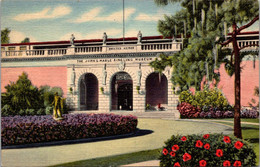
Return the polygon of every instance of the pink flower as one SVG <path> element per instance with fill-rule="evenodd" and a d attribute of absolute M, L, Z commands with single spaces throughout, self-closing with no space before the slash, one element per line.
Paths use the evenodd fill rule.
<path fill-rule="evenodd" d="M 208 139 L 209 138 L 209 134 L 205 134 L 203 137 L 204 139 Z"/>
<path fill-rule="evenodd" d="M 208 143 L 207 142 L 204 146 L 205 149 L 209 150 L 210 148 L 210 144 Z"/>
<path fill-rule="evenodd" d="M 203 145 L 203 143 L 199 140 L 198 139 L 195 146 L 198 147 L 202 147 Z"/>
<path fill-rule="evenodd" d="M 170 154 L 173 158 L 176 154 L 174 151 L 171 151 Z"/>
<path fill-rule="evenodd" d="M 231 165 L 230 161 L 227 160 L 223 162 L 223 166 L 227 166 L 227 167 L 231 166 Z"/>
<path fill-rule="evenodd" d="M 165 147 L 163 150 L 163 154 L 166 155 L 168 154 L 168 151 Z"/>
<path fill-rule="evenodd" d="M 238 167 L 242 166 L 242 165 L 241 161 L 235 161 L 233 165 L 234 167 Z"/>
<path fill-rule="evenodd" d="M 200 160 L 199 163 L 200 167 L 205 167 L 207 163 L 205 160 Z"/>
<path fill-rule="evenodd" d="M 183 156 L 183 161 L 186 162 L 186 161 L 191 160 L 191 155 L 189 153 L 185 153 Z"/>
<path fill-rule="evenodd" d="M 179 163 L 180 162 L 176 162 L 174 165 L 174 167 L 181 167 Z"/>
<path fill-rule="evenodd" d="M 175 151 L 179 150 L 179 146 L 177 145 L 173 145 L 172 147 L 172 151 L 173 151 L 177 152 Z"/>
<path fill-rule="evenodd" d="M 223 151 L 221 149 L 217 149 L 216 152 L 216 156 L 221 157 L 223 156 Z"/>
<path fill-rule="evenodd" d="M 184 135 L 181 139 L 182 141 L 186 141 L 187 139 Z"/>
<path fill-rule="evenodd" d="M 238 141 L 234 144 L 235 148 L 240 149 L 243 147 L 243 143 L 239 141 Z"/>
<path fill-rule="evenodd" d="M 229 137 L 230 136 L 224 136 L 224 139 L 223 139 L 225 143 L 230 143 L 231 141 Z"/>

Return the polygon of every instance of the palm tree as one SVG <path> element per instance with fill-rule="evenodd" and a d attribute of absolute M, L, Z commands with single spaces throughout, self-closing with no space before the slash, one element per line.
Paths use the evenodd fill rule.
<path fill-rule="evenodd" d="M 1 30 L 1 43 L 3 44 L 10 43 L 10 39 L 9 35 L 11 31 L 10 29 L 6 28 L 3 30 Z"/>

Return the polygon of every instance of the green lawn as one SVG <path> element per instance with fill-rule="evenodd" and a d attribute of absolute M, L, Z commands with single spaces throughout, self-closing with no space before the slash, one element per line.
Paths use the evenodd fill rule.
<path fill-rule="evenodd" d="M 253 119 L 249 118 L 241 118 L 241 122 L 246 122 L 259 123 L 259 118 L 256 119 L 252 118 Z M 233 123 L 234 119 L 235 118 L 227 118 L 223 119 L 212 119 L 215 120 L 219 120 L 232 121 Z"/>

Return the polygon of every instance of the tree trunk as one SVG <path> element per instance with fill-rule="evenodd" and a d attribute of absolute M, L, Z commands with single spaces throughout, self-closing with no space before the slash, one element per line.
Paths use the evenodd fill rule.
<path fill-rule="evenodd" d="M 234 85 L 235 89 L 235 106 L 234 111 L 235 109 L 234 116 L 234 134 L 237 138 L 241 138 L 242 139 L 241 123 L 240 118 L 240 107 L 241 109 L 240 102 L 240 64 L 239 49 L 237 43 L 236 37 L 237 33 L 237 27 L 236 23 L 233 23 L 233 31 L 232 35 L 233 41 L 232 40 L 234 52 L 235 56 L 234 55 L 235 59 L 235 81 Z"/>

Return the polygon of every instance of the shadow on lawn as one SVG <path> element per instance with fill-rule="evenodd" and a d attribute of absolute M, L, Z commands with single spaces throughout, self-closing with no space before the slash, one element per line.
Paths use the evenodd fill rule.
<path fill-rule="evenodd" d="M 249 139 L 244 139 L 250 143 L 259 143 L 259 138 L 253 138 Z"/>
<path fill-rule="evenodd" d="M 132 133 L 119 135 L 111 136 L 99 137 L 93 138 L 79 139 L 71 140 L 55 141 L 40 143 L 35 143 L 19 145 L 6 146 L 2 146 L 2 149 L 9 149 L 26 148 L 43 147 L 52 146 L 65 145 L 74 144 L 87 143 L 103 141 L 120 139 L 136 137 L 147 135 L 148 135 L 154 132 L 154 131 L 146 129 L 137 129 L 136 131 Z"/>

